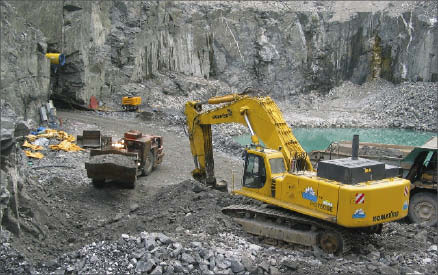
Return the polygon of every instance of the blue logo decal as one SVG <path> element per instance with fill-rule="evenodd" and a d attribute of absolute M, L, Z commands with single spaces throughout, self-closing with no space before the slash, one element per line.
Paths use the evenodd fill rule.
<path fill-rule="evenodd" d="M 406 210 L 408 209 L 408 203 L 406 200 L 403 205 L 403 208 L 401 209 Z"/>
<path fill-rule="evenodd" d="M 364 218 L 366 217 L 365 212 L 361 209 L 359 209 L 355 211 L 352 217 L 355 218 Z"/>
<path fill-rule="evenodd" d="M 312 187 L 307 187 L 303 193 L 302 191 L 302 197 L 305 199 L 315 202 L 317 201 L 317 197 L 314 192 Z"/>

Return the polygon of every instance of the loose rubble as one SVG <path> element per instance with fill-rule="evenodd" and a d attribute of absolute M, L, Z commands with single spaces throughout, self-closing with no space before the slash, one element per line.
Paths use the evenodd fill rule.
<path fill-rule="evenodd" d="M 248 235 L 226 217 L 222 217 L 219 210 L 220 206 L 239 199 L 223 193 L 203 187 L 194 192 L 199 183 L 186 181 L 171 187 L 162 189 L 154 198 L 158 206 L 151 215 L 151 224 L 144 226 L 149 230 L 133 234 L 121 233 L 112 240 L 98 240 L 48 261 L 32 264 L 22 254 L 11 247 L 10 236 L 6 231 L 1 232 L 2 244 L 0 251 L 0 272 L 13 273 L 57 274 L 72 273 L 96 273 L 117 274 L 124 273 L 173 274 L 177 273 L 194 274 L 287 274 L 294 272 L 311 274 L 316 273 L 351 273 L 360 274 L 379 273 L 383 274 L 416 273 L 430 274 L 436 272 L 435 265 L 438 259 L 437 248 L 438 235 L 436 231 L 419 225 L 400 223 L 388 224 L 381 235 L 372 235 L 346 255 L 339 257 L 323 253 L 317 248 L 308 248 L 284 243 L 270 244 L 274 241 Z M 182 209 L 171 207 L 170 200 L 183 202 Z M 146 215 L 146 208 L 136 215 Z M 208 225 L 214 226 L 215 230 L 210 232 Z M 168 211 L 168 215 L 153 216 Z M 165 232 L 156 232 L 153 226 Z M 241 203 L 250 203 L 244 199 Z M 223 222 L 213 222 L 218 219 Z"/>
<path fill-rule="evenodd" d="M 438 84 L 430 82 L 407 82 L 395 85 L 382 79 L 378 79 L 361 85 L 356 85 L 350 82 L 345 82 L 340 86 L 333 89 L 327 94 L 323 96 L 313 93 L 299 96 L 295 99 L 280 105 L 286 119 L 293 127 L 350 128 L 395 128 L 434 132 L 438 130 L 436 115 L 438 103 Z"/>

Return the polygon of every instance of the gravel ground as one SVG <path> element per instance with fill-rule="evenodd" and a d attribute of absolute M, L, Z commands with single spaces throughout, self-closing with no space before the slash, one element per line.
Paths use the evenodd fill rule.
<path fill-rule="evenodd" d="M 83 129 L 101 129 L 105 135 L 119 137 L 130 128 L 164 136 L 165 155 L 163 163 L 149 176 L 140 178 L 134 191 L 113 184 L 101 189 L 93 188 L 84 168 L 84 162 L 88 160 L 88 152 L 65 153 L 42 150 L 46 157 L 40 160 L 29 160 L 19 148 L 17 153 L 20 181 L 20 221 L 23 225 L 20 238 L 1 230 L 0 273 L 15 274 L 128 273 L 163 274 L 185 273 L 191 274 L 289 274 L 294 272 L 302 274 L 327 273 L 387 274 L 396 273 L 406 274 L 411 273 L 436 274 L 438 235 L 436 229 L 403 222 L 394 222 L 386 225 L 381 235 L 358 236 L 358 242 L 351 251 L 340 257 L 324 254 L 317 248 L 281 243 L 247 234 L 219 211 L 224 206 L 237 203 L 253 203 L 247 199 L 214 190 L 190 180 L 190 172 L 193 168 L 188 140 L 184 133 L 181 106 L 176 104 L 139 117 L 132 113 L 91 113 L 75 111 L 59 111 L 59 116 L 63 122 L 62 129 L 73 135 L 81 134 Z M 436 83 L 406 83 L 396 86 L 383 82 L 374 82 L 361 86 L 346 83 L 322 97 L 311 94 L 298 97 L 289 105 L 279 104 L 287 121 L 294 126 L 325 127 L 401 127 L 436 131 Z M 215 166 L 218 180 L 231 183 L 231 173 L 240 180 L 242 163 L 239 157 L 240 147 L 230 140 L 229 135 L 247 132 L 242 126 L 214 126 Z M 357 92 L 354 97 L 350 92 L 353 88 Z"/>
<path fill-rule="evenodd" d="M 170 274 L 178 273 L 195 274 L 287 274 L 293 272 L 303 274 L 326 273 L 344 273 L 367 274 L 371 273 L 392 274 L 406 274 L 411 273 L 434 274 L 438 258 L 437 249 L 438 234 L 435 230 L 417 225 L 400 223 L 388 223 L 382 234 L 361 238 L 352 251 L 341 257 L 325 254 L 318 249 L 280 243 L 248 235 L 228 218 L 219 213 L 223 206 L 236 203 L 249 203 L 248 200 L 209 189 L 189 179 L 178 184 L 162 188 L 152 197 L 145 196 L 144 201 L 130 208 L 129 213 L 116 217 L 94 229 L 102 232 L 87 244 L 76 249 L 71 249 L 49 260 L 47 259 L 33 263 L 13 248 L 15 243 L 11 242 L 8 235 L 3 234 L 0 254 L 1 272 L 10 273 L 38 273 L 43 274 L 54 273 L 58 274 L 73 273 L 104 273 L 108 274 L 131 273 Z M 90 231 L 86 228 L 82 228 L 82 235 Z"/>

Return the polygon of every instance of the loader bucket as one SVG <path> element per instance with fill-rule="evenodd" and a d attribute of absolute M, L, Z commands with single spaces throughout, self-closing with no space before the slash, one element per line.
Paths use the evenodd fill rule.
<path fill-rule="evenodd" d="M 82 147 L 99 148 L 101 147 L 102 139 L 101 132 L 98 130 L 84 130 L 82 136 L 78 135 L 77 139 L 78 145 Z"/>

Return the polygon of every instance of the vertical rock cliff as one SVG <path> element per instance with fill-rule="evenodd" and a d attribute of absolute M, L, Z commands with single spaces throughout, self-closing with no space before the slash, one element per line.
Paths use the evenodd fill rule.
<path fill-rule="evenodd" d="M 126 88 L 128 83 L 144 83 L 162 76 L 177 75 L 209 80 L 217 80 L 237 90 L 250 86 L 266 89 L 273 96 L 287 98 L 293 94 L 312 91 L 325 92 L 347 80 L 360 85 L 370 79 L 379 77 L 397 83 L 404 81 L 438 81 L 438 62 L 435 50 L 438 44 L 437 18 L 426 11 L 437 7 L 426 2 L 413 5 L 408 2 L 371 2 L 364 4 L 337 2 L 267 2 L 119 1 L 75 1 L 66 0 L 53 3 L 39 0 L 39 5 L 48 5 L 44 20 L 37 16 L 41 11 L 36 8 L 37 4 L 16 4 L 20 12 L 28 17 L 47 37 L 49 46 L 66 54 L 66 65 L 59 70 L 53 78 L 53 88 L 56 94 L 86 104 L 91 96 L 105 98 Z M 167 94 L 180 94 L 181 81 L 167 79 L 160 82 Z M 139 93 L 147 94 L 146 90 Z"/>
<path fill-rule="evenodd" d="M 25 119 L 37 119 L 39 110 L 42 103 L 47 101 L 49 97 L 50 71 L 50 63 L 45 56 L 47 48 L 46 39 L 41 31 L 28 23 L 24 18 L 19 15 L 14 7 L 9 2 L 0 1 L 1 15 L 1 87 L 0 91 L 1 99 L 9 102 L 17 114 Z"/>

